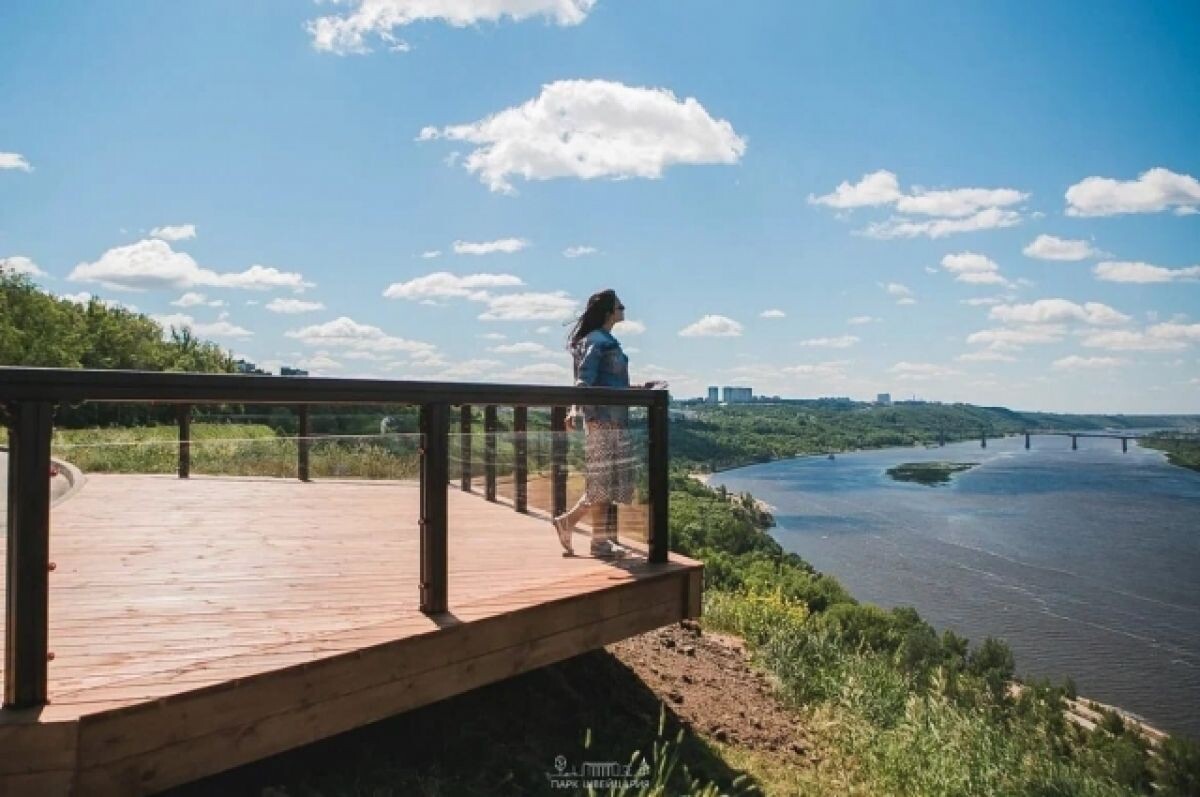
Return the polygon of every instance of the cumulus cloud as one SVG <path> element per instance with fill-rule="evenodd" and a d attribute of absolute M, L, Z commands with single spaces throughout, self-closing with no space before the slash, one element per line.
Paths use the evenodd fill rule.
<path fill-rule="evenodd" d="M 380 353 L 402 351 L 415 356 L 433 356 L 437 350 L 432 344 L 388 335 L 378 327 L 359 323 L 347 317 L 343 316 L 332 321 L 285 332 L 286 337 L 298 340 L 307 345 L 327 348 L 353 350 L 367 350 Z"/>
<path fill-rule="evenodd" d="M 453 250 L 455 254 L 476 255 L 484 255 L 498 253 L 512 254 L 529 247 L 529 242 L 524 239 L 510 237 L 487 242 L 477 242 L 457 241 L 453 242 Z"/>
<path fill-rule="evenodd" d="M 265 309 L 271 312 L 282 314 L 299 314 L 321 310 L 325 307 L 323 303 L 315 301 L 308 301 L 286 298 L 276 298 L 265 305 Z"/>
<path fill-rule="evenodd" d="M 198 322 L 191 316 L 179 313 L 164 315 L 150 315 L 151 319 L 158 323 L 167 333 L 172 328 L 180 329 L 189 328 L 195 335 L 205 338 L 245 338 L 254 335 L 251 331 L 229 321 L 223 316 L 215 322 Z"/>
<path fill-rule="evenodd" d="M 272 267 L 254 265 L 242 272 L 219 273 L 199 266 L 189 254 L 174 251 L 168 242 L 157 239 L 147 239 L 128 245 L 108 249 L 96 262 L 78 264 L 68 277 L 73 281 L 100 284 L 113 289 L 124 290 L 168 289 L 185 290 L 197 287 L 215 287 L 253 290 L 288 289 L 299 292 L 314 286 L 298 273 L 284 272 Z"/>
<path fill-rule="evenodd" d="M 987 346 L 996 351 L 1004 351 L 1019 350 L 1028 345 L 1052 343 L 1060 341 L 1067 335 L 1066 326 L 1059 324 L 1051 325 L 1031 325 L 1015 327 L 985 329 L 969 334 L 966 340 L 969 344 Z"/>
<path fill-rule="evenodd" d="M 861 233 L 868 237 L 880 239 L 905 238 L 912 238 L 924 235 L 932 239 L 938 239 L 955 233 L 1012 227 L 1020 223 L 1021 217 L 1018 212 L 997 208 L 988 208 L 965 218 L 955 218 L 935 219 L 927 221 L 915 221 L 899 217 L 894 217 L 884 222 L 870 223 Z"/>
<path fill-rule="evenodd" d="M 907 286 L 897 283 L 887 283 L 884 288 L 889 295 L 898 297 L 903 296 L 912 296 L 912 291 Z"/>
<path fill-rule="evenodd" d="M 881 319 L 868 315 L 857 315 L 859 316 L 854 316 L 847 319 L 846 323 L 850 325 L 864 325 L 874 323 L 880 321 Z"/>
<path fill-rule="evenodd" d="M 177 299 L 169 303 L 173 306 L 184 308 L 198 306 L 221 307 L 225 305 L 224 300 L 209 300 L 205 294 L 194 292 L 186 292 Z"/>
<path fill-rule="evenodd" d="M 905 381 L 917 381 L 944 378 L 960 374 L 961 372 L 947 366 L 932 363 L 900 361 L 889 368 L 888 372 Z"/>
<path fill-rule="evenodd" d="M 194 224 L 184 224 L 182 225 L 168 225 L 153 228 L 150 233 L 151 237 L 167 241 L 176 241 L 196 238 L 196 228 Z"/>
<path fill-rule="evenodd" d="M 881 239 L 924 236 L 937 239 L 954 233 L 1014 226 L 1021 221 L 1020 213 L 1009 208 L 1027 199 L 1029 194 L 1010 188 L 966 188 L 930 190 L 915 185 L 908 194 L 901 190 L 896 175 L 885 169 L 864 175 L 858 183 L 841 182 L 831 193 L 820 196 L 809 195 L 808 202 L 844 210 L 862 207 L 891 206 L 899 215 L 885 221 L 870 223 L 860 234 Z M 917 221 L 913 216 L 935 217 Z"/>
<path fill-rule="evenodd" d="M 942 268 L 954 275 L 956 281 L 973 284 L 994 284 L 1009 285 L 1008 281 L 1000 275 L 998 265 L 988 257 L 974 252 L 962 252 L 944 256 L 941 261 Z"/>
<path fill-rule="evenodd" d="M 384 298 L 416 300 L 450 298 L 465 298 L 477 301 L 487 301 L 490 296 L 485 289 L 492 288 L 516 287 L 523 285 L 522 279 L 512 274 L 482 273 L 460 276 L 447 272 L 435 272 L 404 282 L 390 284 L 383 292 Z"/>
<path fill-rule="evenodd" d="M 341 55 L 370 53 L 367 38 L 377 36 L 391 52 L 409 51 L 409 45 L 394 34 L 397 29 L 422 21 L 438 21 L 459 28 L 486 22 L 497 23 L 506 17 L 516 22 L 539 16 L 563 27 L 578 25 L 585 20 L 597 0 L 433 0 L 351 0 L 352 9 L 345 14 L 321 16 L 305 24 L 315 49 Z"/>
<path fill-rule="evenodd" d="M 32 167 L 25 157 L 17 153 L 0 152 L 0 170 L 18 170 L 28 172 L 32 171 Z"/>
<path fill-rule="evenodd" d="M 844 335 L 835 337 L 824 337 L 812 338 L 798 341 L 797 345 L 805 347 L 822 348 L 849 348 L 860 342 L 860 338 L 852 335 Z"/>
<path fill-rule="evenodd" d="M 424 259 L 433 259 L 441 256 L 442 252 L 439 250 L 428 250 L 421 253 L 420 257 Z"/>
<path fill-rule="evenodd" d="M 343 364 L 331 357 L 328 352 L 320 351 L 307 358 L 300 359 L 297 363 L 297 367 L 313 372 L 320 372 L 332 370 L 339 370 L 343 368 Z"/>
<path fill-rule="evenodd" d="M 1176 215 L 1188 215 L 1200 211 L 1200 181 L 1189 175 L 1175 173 L 1165 168 L 1157 167 L 1143 173 L 1135 180 L 1124 181 L 1096 176 L 1089 177 L 1070 187 L 1066 192 L 1067 214 L 1073 216 L 1105 216 L 1130 213 L 1149 213 L 1160 212 L 1173 207 Z"/>
<path fill-rule="evenodd" d="M 645 333 L 646 327 L 643 322 L 631 319 L 627 319 L 618 323 L 614 328 L 614 332 L 627 336 L 639 335 Z"/>
<path fill-rule="evenodd" d="M 574 316 L 577 302 L 563 291 L 555 292 L 528 292 L 487 297 L 488 309 L 479 316 L 479 320 L 498 321 L 550 320 L 563 320 Z"/>
<path fill-rule="evenodd" d="M 600 251 L 596 248 L 591 246 L 580 245 L 569 247 L 562 252 L 564 256 L 571 259 L 596 254 Z"/>
<path fill-rule="evenodd" d="M 678 334 L 685 337 L 736 337 L 742 334 L 743 328 L 741 324 L 734 320 L 721 315 L 709 314 L 682 329 Z"/>
<path fill-rule="evenodd" d="M 541 343 L 526 341 L 499 345 L 489 348 L 489 351 L 497 354 L 514 355 L 524 355 L 545 357 L 558 355 L 561 352 L 554 352 Z"/>
<path fill-rule="evenodd" d="M 1161 283 L 1177 281 L 1189 281 L 1200 279 L 1200 265 L 1183 268 L 1167 268 L 1141 262 L 1121 261 L 1106 261 L 1096 265 L 1092 271 L 1099 280 L 1123 283 Z"/>
<path fill-rule="evenodd" d="M 30 258 L 23 256 L 11 256 L 7 257 L 0 257 L 0 272 L 31 277 L 43 277 L 48 275 Z"/>
<path fill-rule="evenodd" d="M 528 382 L 558 384 L 562 383 L 569 384 L 573 381 L 574 376 L 571 369 L 563 365 L 552 363 L 535 363 L 518 367 L 506 373 L 506 379 L 511 379 L 518 382 Z"/>
<path fill-rule="evenodd" d="M 1093 302 L 1088 302 L 1082 305 L 1060 298 L 1038 300 L 1029 304 L 1000 305 L 993 307 L 988 314 L 990 318 L 1006 323 L 1037 325 L 1076 322 L 1092 325 L 1118 325 L 1131 321 L 1130 317 L 1104 304 Z"/>
<path fill-rule="evenodd" d="M 956 360 L 963 362 L 1015 362 L 1017 358 L 994 349 L 988 349 L 980 351 L 965 353 L 957 356 Z"/>
<path fill-rule="evenodd" d="M 970 306 L 989 306 L 1003 304 L 1005 300 L 997 297 L 975 297 L 961 300 L 959 302 Z"/>
<path fill-rule="evenodd" d="M 540 94 L 520 106 L 510 107 L 477 122 L 440 128 L 426 127 L 420 132 L 419 140 L 447 139 L 465 141 L 478 146 L 463 159 L 464 168 L 496 192 L 515 193 L 511 180 L 517 176 L 527 181 L 572 177 L 582 179 L 660 178 L 667 167 L 680 164 L 735 164 L 741 159 L 747 144 L 726 120 L 714 118 L 695 98 L 678 99 L 670 90 L 629 86 L 605 80 L 563 80 L 544 85 Z"/>
<path fill-rule="evenodd" d="M 1062 370 L 1077 370 L 1109 368 L 1124 364 L 1124 360 L 1111 357 L 1083 357 L 1076 355 L 1072 355 L 1055 360 L 1052 364 L 1054 368 Z"/>
<path fill-rule="evenodd" d="M 771 319 L 786 318 L 786 313 L 779 309 L 767 309 L 760 313 L 760 318 Z"/>
<path fill-rule="evenodd" d="M 1024 248 L 1023 253 L 1028 257 L 1046 260 L 1061 261 L 1077 261 L 1103 255 L 1086 240 L 1075 240 L 1063 239 L 1050 235 L 1042 234 Z"/>
<path fill-rule="evenodd" d="M 1113 330 L 1088 334 L 1082 341 L 1084 346 L 1119 351 L 1171 351 L 1183 349 L 1194 343 L 1200 343 L 1200 323 L 1188 323 L 1169 322 L 1151 325 L 1143 330 Z"/>

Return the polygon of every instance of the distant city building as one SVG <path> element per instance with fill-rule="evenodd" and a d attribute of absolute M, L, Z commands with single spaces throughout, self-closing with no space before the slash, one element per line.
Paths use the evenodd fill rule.
<path fill-rule="evenodd" d="M 753 391 L 751 387 L 740 387 L 726 386 L 722 388 L 723 400 L 726 403 L 744 403 L 753 401 Z"/>
<path fill-rule="evenodd" d="M 883 406 L 892 406 L 892 399 L 890 393 L 878 393 L 876 403 Z"/>
<path fill-rule="evenodd" d="M 307 370 L 285 366 L 280 367 L 280 376 L 307 376 L 310 374 Z"/>
<path fill-rule="evenodd" d="M 235 371 L 240 374 L 252 374 L 267 375 L 268 372 L 259 369 L 255 363 L 242 359 L 238 359 L 234 361 Z"/>
<path fill-rule="evenodd" d="M 707 390 L 707 402 L 711 404 L 715 404 L 719 402 L 719 388 L 715 386 L 710 386 Z"/>

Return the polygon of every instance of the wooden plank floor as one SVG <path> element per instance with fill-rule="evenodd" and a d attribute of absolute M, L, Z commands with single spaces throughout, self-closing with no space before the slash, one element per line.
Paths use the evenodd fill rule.
<path fill-rule="evenodd" d="M 292 724 L 319 702 L 323 713 L 301 736 L 306 741 L 380 718 L 379 711 L 414 706 L 587 649 L 694 613 L 699 594 L 699 568 L 687 559 L 652 567 L 638 556 L 616 564 L 586 557 L 564 558 L 548 521 L 450 489 L 449 614 L 431 619 L 418 611 L 418 486 L 409 482 L 317 481 L 206 477 L 99 475 L 52 511 L 50 624 L 49 705 L 39 712 L 0 711 L 0 745 L 21 739 L 33 758 L 0 757 L 0 794 L 34 782 L 53 791 L 62 778 L 96 793 L 152 791 L 276 751 L 297 742 Z M 225 688 L 269 676 L 273 689 L 246 705 L 247 691 L 217 714 L 196 695 L 219 702 Z M 393 647 L 406 640 L 428 645 L 439 637 L 457 640 L 435 660 Z M 272 716 L 287 725 L 261 744 L 245 744 L 244 733 Z M 187 696 L 186 721 L 197 736 L 182 733 L 160 715 Z M 363 650 L 386 657 L 375 662 L 378 695 L 363 685 Z M 344 707 L 338 719 L 326 719 L 329 707 L 314 695 L 336 680 L 343 684 L 324 698 Z M 180 746 L 174 758 L 158 740 L 168 731 Z M 220 747 L 228 733 L 241 734 L 235 753 Z M 316 685 L 303 674 L 318 664 L 324 674 Z M 133 723 L 119 733 L 99 731 L 115 723 Z M 215 734 L 210 754 L 197 739 Z M 458 660 L 470 661 L 467 673 L 453 668 Z M 409 685 L 402 695 L 395 691 L 398 679 Z M 579 535 L 575 547 L 586 550 L 586 537 Z M 211 728 L 195 718 L 203 710 Z"/>

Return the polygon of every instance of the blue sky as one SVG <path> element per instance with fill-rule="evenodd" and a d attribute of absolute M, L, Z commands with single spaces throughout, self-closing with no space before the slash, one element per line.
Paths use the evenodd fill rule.
<path fill-rule="evenodd" d="M 306 365 L 321 375 L 496 381 L 569 382 L 563 321 L 591 291 L 614 286 L 638 325 L 619 331 L 637 379 L 667 378 L 676 395 L 698 395 L 706 384 L 749 384 L 762 393 L 791 396 L 892 394 L 1049 410 L 1147 412 L 1200 410 L 1200 26 L 1196 4 L 727 3 L 608 0 L 377 0 L 371 3 L 207 2 L 4 3 L 0 16 L 0 259 L 60 296 L 97 295 L 182 324 L 263 365 Z"/>

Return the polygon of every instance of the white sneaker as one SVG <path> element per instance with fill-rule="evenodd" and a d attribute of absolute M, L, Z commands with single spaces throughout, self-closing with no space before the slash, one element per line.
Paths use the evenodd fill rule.
<path fill-rule="evenodd" d="M 593 557 L 604 559 L 623 559 L 628 553 L 627 549 L 609 540 L 592 541 L 590 550 Z"/>

